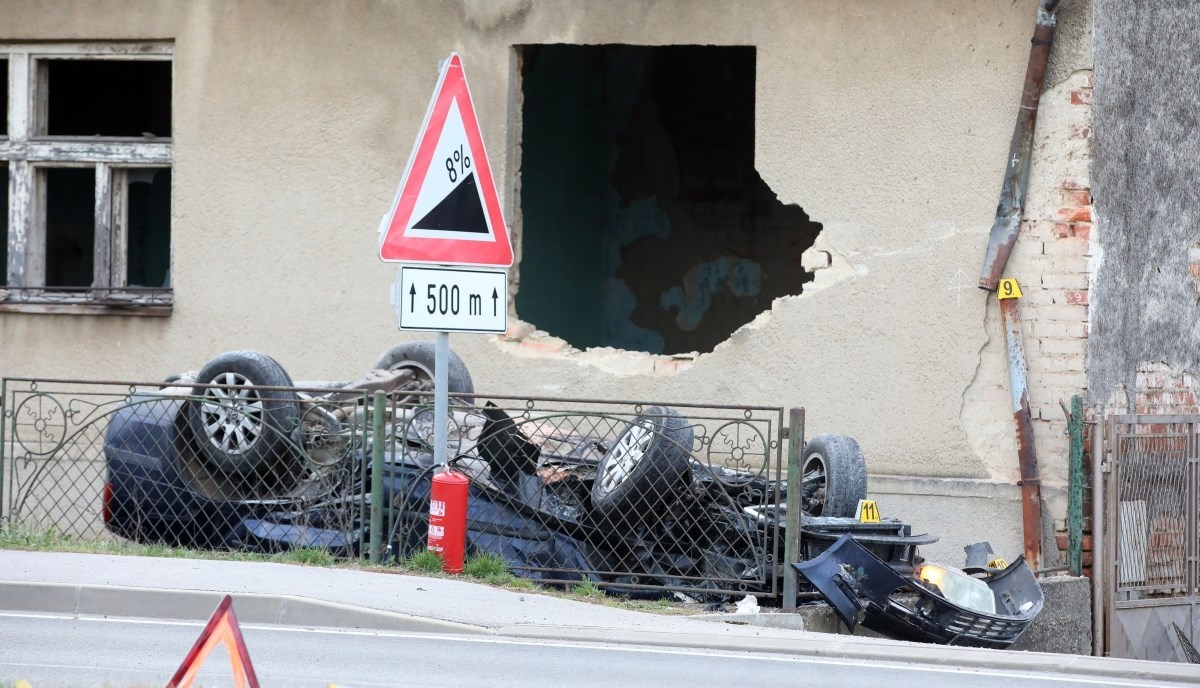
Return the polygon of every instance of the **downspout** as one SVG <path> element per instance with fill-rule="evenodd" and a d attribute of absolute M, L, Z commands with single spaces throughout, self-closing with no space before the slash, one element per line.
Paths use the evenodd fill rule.
<path fill-rule="evenodd" d="M 1017 426 L 1017 443 L 1022 501 L 1024 556 L 1031 567 L 1036 571 L 1041 568 L 1042 512 L 1042 502 L 1040 496 L 1040 477 L 1034 443 L 1032 420 L 1028 389 L 1027 366 L 1018 308 L 1019 298 L 1007 298 L 1000 301 L 1002 326 L 1005 330 L 1014 418 Z"/>
<path fill-rule="evenodd" d="M 979 283 L 980 289 L 996 291 L 1017 238 L 1023 213 L 1030 172 L 1034 131 L 1057 21 L 1056 11 L 1060 0 L 1041 0 L 1026 73 L 1021 102 L 1007 160 L 1007 167 Z"/>
<path fill-rule="evenodd" d="M 1029 180 L 1035 127 L 1057 20 L 1056 11 L 1060 0 L 1040 0 L 1018 115 L 1011 141 L 1004 180 L 979 282 L 980 289 L 996 291 L 1004 275 L 1010 255 L 1018 237 Z M 1025 557 L 1035 570 L 1041 566 L 1042 505 L 1038 464 L 1034 442 L 1023 339 L 1017 307 L 1018 300 L 1010 294 L 1000 294 L 1000 312 L 1006 335 L 1021 481 L 1023 533 Z"/>

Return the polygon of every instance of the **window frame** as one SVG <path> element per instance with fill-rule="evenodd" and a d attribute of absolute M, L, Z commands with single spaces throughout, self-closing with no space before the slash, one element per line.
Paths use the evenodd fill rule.
<path fill-rule="evenodd" d="M 124 202 L 126 168 L 173 168 L 172 137 L 51 136 L 43 133 L 47 126 L 48 61 L 53 60 L 111 60 L 166 61 L 172 64 L 172 109 L 174 105 L 174 45 L 168 41 L 128 43 L 0 43 L 0 53 L 8 62 L 8 132 L 0 131 L 0 163 L 9 165 L 8 264 L 0 267 L 7 274 L 6 286 L 0 286 L 0 312 L 59 313 L 115 313 L 135 315 L 170 315 L 173 303 L 173 287 L 127 287 L 127 208 Z M 46 230 L 44 169 L 52 167 L 90 167 L 96 170 L 93 285 L 77 288 L 45 287 Z"/>

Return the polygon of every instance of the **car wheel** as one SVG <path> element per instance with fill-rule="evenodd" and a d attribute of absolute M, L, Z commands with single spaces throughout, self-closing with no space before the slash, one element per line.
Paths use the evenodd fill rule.
<path fill-rule="evenodd" d="M 671 408 L 654 406 L 644 410 L 620 434 L 613 445 L 598 461 L 590 499 L 594 510 L 605 516 L 623 515 L 641 520 L 655 511 L 654 507 L 663 503 L 688 471 L 694 434 L 688 421 Z"/>
<path fill-rule="evenodd" d="M 430 341 L 414 341 L 400 344 L 393 347 L 380 356 L 374 367 L 385 370 L 413 369 L 430 381 L 434 381 L 435 363 L 435 343 Z M 469 395 L 474 393 L 472 378 L 466 365 L 458 355 L 449 350 L 447 375 L 448 383 L 448 394 Z M 467 401 L 473 401 L 468 396 Z"/>
<path fill-rule="evenodd" d="M 254 387 L 292 387 L 293 382 L 281 365 L 271 357 L 255 351 L 235 351 L 222 354 L 205 365 L 196 378 L 197 382 L 221 387 L 195 387 L 189 423 L 196 444 L 201 454 L 212 467 L 222 472 L 242 474 L 257 470 L 289 455 L 289 437 L 300 416 L 298 397 L 294 392 L 286 390 L 261 390 Z"/>
<path fill-rule="evenodd" d="M 858 502 L 867 497 L 867 472 L 862 450 L 855 440 L 844 435 L 822 434 L 814 437 L 806 444 L 802 462 L 802 493 L 809 506 L 807 510 L 814 516 L 851 517 L 856 513 Z"/>

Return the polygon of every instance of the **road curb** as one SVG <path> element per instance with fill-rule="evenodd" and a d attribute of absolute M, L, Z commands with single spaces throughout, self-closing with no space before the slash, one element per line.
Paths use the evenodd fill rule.
<path fill-rule="evenodd" d="M 0 581 L 0 610 L 126 617 L 207 620 L 227 592 L 108 586 Z M 228 593 L 233 599 L 238 620 L 244 623 L 382 630 L 421 633 L 494 634 L 491 630 L 483 627 L 329 602 L 291 595 L 276 595 L 252 593 Z"/>
<path fill-rule="evenodd" d="M 497 635 L 529 639 L 570 640 L 666 647 L 692 648 L 799 655 L 823 658 L 922 664 L 968 669 L 979 668 L 1018 672 L 1041 672 L 1104 679 L 1139 679 L 1163 683 L 1195 685 L 1200 679 L 1200 668 L 1192 665 L 1101 657 L 930 645 L 852 636 L 832 635 L 828 638 L 784 638 L 767 636 L 753 637 L 714 634 L 701 631 L 693 634 L 668 633 L 630 629 L 523 625 L 495 628 Z"/>
<path fill-rule="evenodd" d="M 979 668 L 1018 672 L 1039 672 L 1105 679 L 1139 679 L 1165 684 L 1198 684 L 1200 669 L 1191 665 L 1097 657 L 940 646 L 844 635 L 781 637 L 765 626 L 762 634 L 722 633 L 711 630 L 713 619 L 697 619 L 695 632 L 661 631 L 609 627 L 520 624 L 492 628 L 323 601 L 301 596 L 252 593 L 231 593 L 239 621 L 245 623 L 426 633 L 437 633 L 494 636 L 530 640 L 585 642 L 780 654 L 836 659 L 922 664 L 964 669 Z M 13 611 L 206 621 L 226 592 L 77 584 L 0 581 L 0 609 Z"/>

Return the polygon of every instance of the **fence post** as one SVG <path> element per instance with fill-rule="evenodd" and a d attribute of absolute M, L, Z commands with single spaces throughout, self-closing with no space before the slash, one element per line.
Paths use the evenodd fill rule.
<path fill-rule="evenodd" d="M 804 443 L 805 412 L 803 408 L 791 408 L 789 414 L 787 462 L 788 460 L 786 515 L 783 572 L 783 595 L 782 608 L 787 609 L 795 609 L 797 605 L 798 581 L 798 571 L 791 565 L 799 560 L 801 539 L 802 483 L 802 458 Z"/>
<path fill-rule="evenodd" d="M 1068 419 L 1068 430 L 1070 438 L 1068 511 L 1068 560 L 1069 570 L 1072 576 L 1082 576 L 1083 494 L 1083 430 L 1084 420 L 1083 399 L 1081 395 L 1074 395 L 1071 402 L 1071 412 Z M 1093 549 L 1095 540 L 1095 527 L 1093 527 Z"/>
<path fill-rule="evenodd" d="M 1108 607 L 1106 581 L 1107 564 L 1106 560 L 1107 538 L 1110 531 L 1106 521 L 1105 487 L 1104 483 L 1105 437 L 1107 426 L 1102 408 L 1096 410 L 1094 418 L 1092 442 L 1092 525 L 1093 547 L 1092 582 L 1093 602 L 1092 606 L 1093 626 L 1093 656 L 1106 656 L 1106 615 Z"/>
<path fill-rule="evenodd" d="M 371 493 L 369 562 L 380 563 L 383 540 L 383 506 L 384 434 L 385 396 L 382 391 L 375 391 L 373 401 L 371 455 Z"/>
<path fill-rule="evenodd" d="M 5 484 L 4 476 L 6 468 L 5 455 L 5 450 L 7 438 L 6 434 L 5 411 L 7 407 L 7 378 L 0 378 L 0 528 L 5 525 L 4 519 L 7 513 L 4 488 Z"/>

